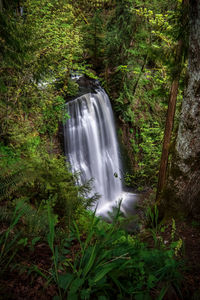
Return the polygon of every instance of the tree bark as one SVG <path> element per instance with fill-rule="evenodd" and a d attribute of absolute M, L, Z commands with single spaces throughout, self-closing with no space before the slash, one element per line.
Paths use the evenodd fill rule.
<path fill-rule="evenodd" d="M 170 209 L 178 211 L 185 214 L 191 213 L 194 215 L 200 214 L 200 1 L 196 0 L 189 0 L 190 12 L 190 24 L 189 51 L 188 74 L 189 76 L 188 83 L 183 101 L 181 114 L 174 156 L 171 166 L 167 186 L 165 190 L 163 202 L 166 209 Z"/>
<path fill-rule="evenodd" d="M 169 149 L 171 138 L 173 128 L 174 118 L 176 106 L 176 101 L 178 92 L 179 80 L 181 71 L 181 67 L 182 49 L 182 41 L 180 40 L 178 44 L 177 51 L 176 59 L 175 60 L 175 64 L 178 64 L 178 72 L 177 72 L 172 84 L 170 94 L 167 113 L 163 144 L 161 160 L 159 174 L 157 190 L 156 200 L 159 200 L 160 197 L 165 183 L 167 170 L 169 151 Z"/>

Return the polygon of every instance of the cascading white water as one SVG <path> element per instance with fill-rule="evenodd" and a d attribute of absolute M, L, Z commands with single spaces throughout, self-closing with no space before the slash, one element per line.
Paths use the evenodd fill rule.
<path fill-rule="evenodd" d="M 67 111 L 70 117 L 64 126 L 64 130 L 65 150 L 73 172 L 77 171 L 81 171 L 80 179 L 80 183 L 83 183 L 93 178 L 94 182 L 94 186 L 93 191 L 97 193 L 101 196 L 98 201 L 97 210 L 97 214 L 104 214 L 112 207 L 116 206 L 117 202 L 124 197 L 124 195 L 129 193 L 123 193 L 123 190 L 121 178 L 121 166 L 113 114 L 109 98 L 102 88 L 98 88 L 94 93 L 87 93 L 67 103 Z"/>

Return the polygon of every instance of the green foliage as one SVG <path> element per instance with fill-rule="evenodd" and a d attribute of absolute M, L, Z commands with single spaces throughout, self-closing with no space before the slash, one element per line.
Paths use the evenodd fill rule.
<path fill-rule="evenodd" d="M 48 201 L 47 206 L 48 216 L 49 230 L 48 237 L 47 235 L 48 244 L 52 252 L 53 256 L 54 269 L 52 270 L 54 271 L 53 275 L 57 283 L 59 279 L 58 276 L 58 248 L 56 247 L 54 248 L 55 230 L 56 220 L 56 216 L 52 214 L 51 207 L 50 203 Z M 59 295 L 61 296 L 60 288 L 58 284 Z"/>
<path fill-rule="evenodd" d="M 57 131 L 58 127 L 58 122 L 66 118 L 63 114 L 63 109 L 65 101 L 63 97 L 66 91 L 70 94 L 75 94 L 75 89 L 70 84 L 69 77 L 70 71 L 79 59 L 82 53 L 82 36 L 74 14 L 74 8 L 69 3 L 63 2 L 58 4 L 56 1 L 26 1 L 24 4 L 24 17 L 15 16 L 11 7 L 5 10 L 1 20 L 1 25 L 0 40 L 2 41 L 0 54 L 1 58 L 0 69 L 0 90 L 1 94 L 0 101 L 0 111 L 2 136 L 8 138 L 8 131 L 19 122 L 30 122 L 29 126 L 31 130 L 34 122 L 34 127 L 42 134 L 54 135 Z M 52 84 L 58 78 L 64 82 L 60 89 Z"/>
<path fill-rule="evenodd" d="M 145 1 L 145 4 L 140 1 L 133 2 L 128 0 L 117 1 L 115 9 L 113 10 L 107 23 L 107 29 L 105 41 L 105 64 L 106 72 L 105 76 L 106 84 L 113 100 L 114 108 L 117 113 L 119 118 L 126 127 L 130 134 L 126 134 L 125 141 L 129 140 L 128 145 L 129 149 L 132 149 L 133 173 L 134 172 L 132 185 L 136 185 L 143 189 L 146 186 L 156 186 L 159 167 L 159 162 L 161 154 L 161 146 L 163 137 L 168 98 L 172 80 L 177 72 L 177 66 L 174 65 L 175 57 L 175 51 L 179 39 L 187 40 L 187 18 L 183 21 L 183 16 L 186 15 L 179 2 L 173 0 L 168 2 L 166 6 L 166 1 Z M 179 89 L 178 108 L 181 99 L 182 87 Z M 179 24 L 184 24 L 185 32 L 183 33 L 182 28 Z M 188 50 L 186 41 L 184 51 Z"/>
<path fill-rule="evenodd" d="M 66 90 L 67 95 L 72 96 L 76 96 L 78 93 L 78 85 L 75 81 L 71 80 L 68 81 L 67 92 Z"/>
<path fill-rule="evenodd" d="M 31 29 L 35 52 L 33 58 L 38 65 L 38 71 L 40 75 L 45 69 L 54 74 L 55 71 L 64 74 L 71 69 L 73 62 L 82 52 L 81 43 L 81 37 L 78 25 L 75 20 L 74 11 L 73 6 L 64 1 L 58 2 L 53 0 L 49 1 L 44 0 L 42 1 L 35 0 L 33 1 L 26 1 L 26 8 L 27 12 L 26 17 L 26 24 Z M 37 37 L 37 42 L 33 39 Z"/>
<path fill-rule="evenodd" d="M 59 123 L 64 122 L 69 117 L 65 110 L 65 98 L 66 93 L 71 95 L 76 93 L 78 87 L 69 80 L 70 71 L 80 58 L 82 51 L 82 36 L 79 25 L 76 20 L 73 6 L 65 1 L 33 1 L 24 1 L 24 16 L 14 15 L 12 5 L 7 7 L 2 17 L 0 36 L 1 41 L 0 86 L 1 95 L 0 100 L 1 133 L 2 141 L 0 145 L 0 154 L 2 158 L 0 164 L 0 199 L 5 202 L 16 198 L 25 197 L 35 206 L 29 216 L 30 225 L 35 221 L 48 200 L 52 201 L 54 210 L 65 223 L 69 224 L 72 217 L 78 207 L 87 207 L 93 199 L 86 199 L 86 195 L 90 188 L 90 183 L 78 188 L 76 184 L 76 174 L 72 175 L 63 157 L 59 155 L 61 150 L 52 143 L 57 137 Z M 57 84 L 61 81 L 62 85 Z"/>
<path fill-rule="evenodd" d="M 23 209 L 23 201 L 19 201 L 21 202 L 18 202 L 11 217 L 10 223 L 7 228 L 3 228 L 3 229 L 0 234 L 0 276 L 1 276 L 6 272 L 8 267 L 9 267 L 17 253 L 20 249 L 21 245 L 22 245 L 20 237 L 21 237 L 21 231 L 17 232 L 15 229 L 24 212 Z"/>
<path fill-rule="evenodd" d="M 56 259 L 54 259 L 54 266 L 53 277 L 60 290 L 59 294 L 61 299 L 65 298 L 70 299 L 86 299 L 99 298 L 111 299 L 114 295 L 120 299 L 131 296 L 137 299 L 147 297 L 152 300 L 151 291 L 159 284 L 163 283 L 164 287 L 160 291 L 159 299 L 163 299 L 166 292 L 171 283 L 178 285 L 180 275 L 177 270 L 178 264 L 173 257 L 174 253 L 172 249 L 163 251 L 156 249 L 151 250 L 138 240 L 130 237 L 119 226 L 118 219 L 116 218 L 113 225 L 106 224 L 98 219 L 94 215 L 89 218 L 88 232 L 85 238 L 81 235 L 79 228 L 76 223 L 70 236 L 66 238 L 60 250 L 55 245 L 52 249 L 52 241 L 49 240 L 49 244 Z M 78 251 L 73 259 L 70 254 L 71 248 L 74 243 L 77 244 Z M 49 231 L 52 232 L 51 236 L 53 236 L 53 228 Z"/>
<path fill-rule="evenodd" d="M 147 232 L 150 232 L 154 241 L 154 244 L 156 248 L 165 249 L 170 249 L 170 251 L 176 256 L 174 257 L 178 257 L 182 249 L 183 243 L 182 239 L 177 237 L 176 228 L 176 224 L 174 218 L 172 218 L 171 223 L 171 224 L 166 225 L 161 221 L 157 204 L 151 205 L 146 204 L 148 205 L 145 209 L 145 223 L 147 228 Z M 170 237 L 166 238 L 169 240 L 163 240 L 163 235 L 167 228 L 170 228 L 171 232 L 171 233 Z"/>
<path fill-rule="evenodd" d="M 132 146 L 138 158 L 139 162 L 134 174 L 136 184 L 138 181 L 142 185 L 156 185 L 157 181 L 159 162 L 160 162 L 162 141 L 163 132 L 160 127 L 160 125 L 156 122 L 153 123 L 152 126 L 150 124 L 146 124 L 144 119 L 141 125 L 140 130 L 140 135 L 141 139 L 140 139 L 137 144 L 137 140 L 131 140 Z M 139 150 L 140 152 L 140 158 L 139 155 Z"/>
<path fill-rule="evenodd" d="M 79 186 L 75 185 L 75 175 L 73 175 L 67 170 L 65 159 L 61 157 L 60 158 L 54 157 L 49 158 L 47 154 L 42 154 L 38 155 L 38 153 L 31 152 L 31 157 L 21 161 L 21 166 L 20 168 L 16 166 L 16 172 L 2 176 L 1 183 L 1 198 L 13 197 L 16 193 L 20 193 L 20 195 L 26 197 L 38 207 L 50 198 L 53 204 L 55 212 L 62 218 L 63 218 L 69 223 L 73 215 L 79 207 L 88 207 L 95 199 L 95 197 L 86 199 L 86 195 L 90 190 L 90 183 L 83 186 Z"/>
<path fill-rule="evenodd" d="M 85 46 L 87 47 L 88 51 L 88 55 L 92 57 L 94 66 L 97 66 L 97 62 L 101 59 L 103 50 L 102 48 L 103 44 L 103 21 L 101 11 L 97 10 L 90 19 L 89 23 L 84 25 L 83 30 L 86 33 L 84 41 L 85 41 Z"/>
<path fill-rule="evenodd" d="M 149 221 L 151 225 L 152 228 L 155 228 L 156 232 L 158 231 L 158 218 L 159 214 L 158 210 L 157 205 L 153 205 L 155 206 L 153 208 L 149 206 L 147 207 L 146 212 L 146 218 L 150 220 Z"/>

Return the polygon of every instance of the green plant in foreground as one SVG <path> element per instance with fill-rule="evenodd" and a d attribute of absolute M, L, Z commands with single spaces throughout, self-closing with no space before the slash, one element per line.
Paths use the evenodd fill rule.
<path fill-rule="evenodd" d="M 16 206 L 16 207 L 12 216 L 10 224 L 8 228 L 0 233 L 0 275 L 2 276 L 3 274 L 7 269 L 17 253 L 19 250 L 21 244 L 22 246 L 22 240 L 18 239 L 21 237 L 21 232 L 18 232 L 20 231 L 14 233 L 13 231 L 23 214 L 23 206 L 24 202 L 20 201 Z"/>
<path fill-rule="evenodd" d="M 52 252 L 52 256 L 54 268 L 53 269 L 53 275 L 54 279 L 58 284 L 59 282 L 58 271 L 58 247 L 56 246 L 54 247 L 55 232 L 56 216 L 52 214 L 51 209 L 50 203 L 48 201 L 47 207 L 48 213 L 49 231 L 47 238 L 48 242 L 48 244 Z M 58 285 L 59 296 L 61 296 L 61 293 L 59 283 Z"/>
<path fill-rule="evenodd" d="M 171 233 L 170 240 L 168 241 L 164 241 L 162 235 L 164 232 L 167 226 L 163 225 L 162 222 L 159 222 L 159 211 L 157 206 L 156 203 L 153 207 L 147 206 L 146 212 L 146 216 L 148 224 L 150 228 L 148 229 L 150 232 L 152 236 L 154 241 L 155 247 L 159 247 L 162 249 L 167 249 L 165 248 L 171 249 L 175 256 L 178 256 L 183 245 L 183 242 L 181 238 L 175 239 L 176 229 L 176 224 L 174 219 L 172 217 Z"/>
<path fill-rule="evenodd" d="M 156 289 L 158 295 L 157 299 L 162 299 L 172 283 L 178 287 L 180 276 L 178 269 L 179 264 L 174 258 L 174 251 L 172 248 L 168 250 L 164 249 L 148 249 L 147 246 L 136 238 L 132 238 L 124 231 L 119 228 L 118 216 L 114 219 L 113 224 L 106 224 L 94 215 L 87 218 L 87 222 L 90 222 L 86 236 L 82 234 L 76 222 L 74 222 L 70 235 L 66 237 L 60 250 L 54 241 L 55 235 L 54 227 L 55 223 L 54 217 L 49 209 L 49 222 L 50 232 L 48 236 L 48 242 L 53 254 L 53 263 L 52 278 L 56 283 L 58 287 L 58 295 L 54 299 L 113 299 L 114 295 L 117 299 L 123 299 L 126 297 L 132 297 L 132 299 L 154 299 L 151 292 Z M 158 289 L 158 285 L 163 287 Z"/>

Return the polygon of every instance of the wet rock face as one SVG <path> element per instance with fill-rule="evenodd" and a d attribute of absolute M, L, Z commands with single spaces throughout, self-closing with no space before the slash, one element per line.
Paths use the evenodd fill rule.
<path fill-rule="evenodd" d="M 188 212 L 196 213 L 200 208 L 200 1 L 190 1 L 190 30 L 189 63 L 188 67 L 189 79 L 187 88 L 183 102 L 176 145 L 176 159 L 175 157 L 172 163 L 171 172 L 167 189 L 173 190 L 173 200 L 179 202 L 179 207 Z"/>
<path fill-rule="evenodd" d="M 87 77 L 85 76 L 81 76 L 77 81 L 76 79 L 76 83 L 78 83 L 79 87 L 79 92 L 80 96 L 81 94 L 90 93 L 95 93 L 96 89 L 98 89 L 100 86 L 98 81 Z"/>

